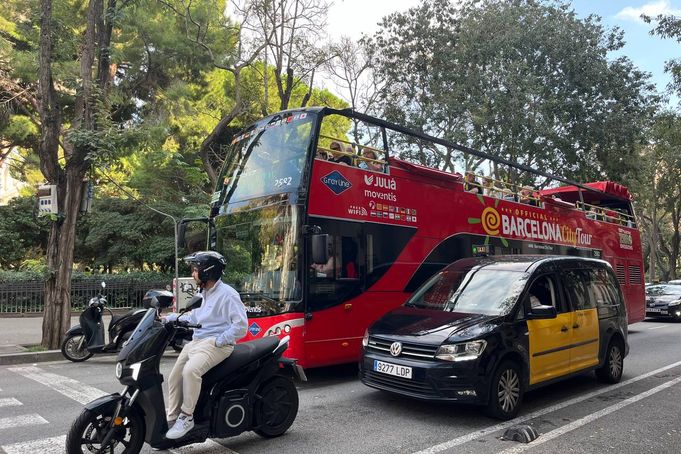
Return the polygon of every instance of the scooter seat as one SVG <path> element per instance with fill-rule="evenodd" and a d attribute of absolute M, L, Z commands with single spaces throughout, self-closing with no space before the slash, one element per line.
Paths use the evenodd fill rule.
<path fill-rule="evenodd" d="M 279 338 L 275 336 L 268 336 L 261 339 L 240 343 L 236 345 L 232 354 L 226 359 L 208 371 L 203 377 L 203 386 L 209 386 L 221 380 L 239 368 L 253 361 L 270 353 L 275 349 L 279 342 Z"/>

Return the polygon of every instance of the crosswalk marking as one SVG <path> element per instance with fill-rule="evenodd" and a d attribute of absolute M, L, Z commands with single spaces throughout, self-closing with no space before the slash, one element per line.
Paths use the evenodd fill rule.
<path fill-rule="evenodd" d="M 34 366 L 26 366 L 20 367 L 9 368 L 10 371 L 18 374 L 35 381 L 52 389 L 57 392 L 78 402 L 83 405 L 90 402 L 109 393 L 70 378 L 60 375 L 48 372 Z"/>
<path fill-rule="evenodd" d="M 37 414 L 28 414 L 26 415 L 22 415 L 3 418 L 0 418 L 0 430 L 33 425 L 48 424 L 48 421 L 44 419 L 44 418 Z"/>
<path fill-rule="evenodd" d="M 170 452 L 174 454 L 194 454 L 192 453 L 201 454 L 239 454 L 234 451 L 208 438 L 206 441 L 202 443 L 189 445 L 179 448 L 171 449 Z"/>
<path fill-rule="evenodd" d="M 21 402 L 14 398 L 0 398 L 0 408 L 5 407 L 17 406 L 21 406 L 22 404 Z"/>
<path fill-rule="evenodd" d="M 18 443 L 7 445 L 1 447 L 6 454 L 23 454 L 46 453 L 53 453 L 64 452 L 66 437 L 66 435 L 60 436 Z"/>

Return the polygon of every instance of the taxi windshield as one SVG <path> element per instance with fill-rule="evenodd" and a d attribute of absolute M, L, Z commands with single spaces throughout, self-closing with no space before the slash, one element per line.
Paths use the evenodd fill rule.
<path fill-rule="evenodd" d="M 448 267 L 424 284 L 405 304 L 407 306 L 453 312 L 489 315 L 505 315 L 513 308 L 527 281 L 527 274 L 516 270 L 501 270 L 496 268 L 474 267 L 461 269 Z"/>

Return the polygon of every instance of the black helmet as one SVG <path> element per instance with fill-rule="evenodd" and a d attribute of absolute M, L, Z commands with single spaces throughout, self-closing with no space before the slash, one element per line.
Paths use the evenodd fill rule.
<path fill-rule="evenodd" d="M 203 284 L 210 280 L 219 281 L 223 273 L 226 263 L 225 258 L 220 254 L 214 251 L 199 251 L 184 258 L 184 260 L 189 266 L 196 267 L 199 271 L 199 281 Z"/>

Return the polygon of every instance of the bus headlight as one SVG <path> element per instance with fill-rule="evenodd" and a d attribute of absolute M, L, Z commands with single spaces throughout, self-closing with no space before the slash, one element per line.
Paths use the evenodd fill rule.
<path fill-rule="evenodd" d="M 438 359 L 449 361 L 464 361 L 478 358 L 482 353 L 486 347 L 487 343 L 485 340 L 476 340 L 463 343 L 442 345 L 438 349 L 435 356 Z"/>

